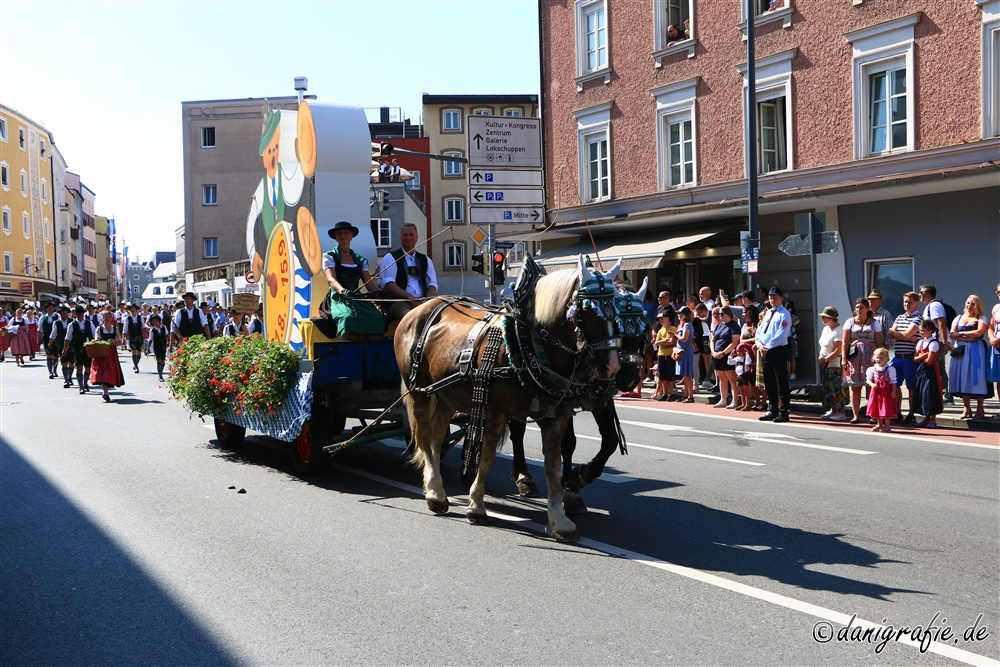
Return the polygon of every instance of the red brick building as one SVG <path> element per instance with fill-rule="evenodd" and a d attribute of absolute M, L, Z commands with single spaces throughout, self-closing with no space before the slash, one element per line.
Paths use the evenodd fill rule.
<path fill-rule="evenodd" d="M 804 326 L 799 336 L 812 341 L 814 313 L 809 257 L 785 257 L 776 245 L 795 230 L 794 215 L 814 211 L 825 213 L 827 229 L 840 232 L 840 251 L 816 257 L 818 302 L 849 313 L 852 300 L 877 285 L 888 291 L 886 307 L 900 311 L 895 295 L 925 282 L 935 283 L 947 301 L 962 304 L 968 293 L 991 294 L 1000 270 L 1000 120 L 998 114 L 1000 55 L 1000 0 L 755 0 L 756 126 L 752 146 L 758 161 L 761 250 L 759 285 L 779 284 L 794 297 Z M 584 229 L 589 225 L 603 259 L 624 254 L 631 281 L 649 275 L 655 284 L 690 294 L 703 284 L 732 291 L 746 283 L 739 266 L 739 231 L 747 229 L 747 187 L 744 130 L 747 70 L 745 2 L 709 2 L 705 0 L 540 0 L 542 111 L 550 232 L 542 248 L 555 264 L 573 251 L 592 247 Z M 565 234 L 580 233 L 563 251 L 550 249 L 565 243 Z M 977 270 L 955 270 L 955 262 Z"/>

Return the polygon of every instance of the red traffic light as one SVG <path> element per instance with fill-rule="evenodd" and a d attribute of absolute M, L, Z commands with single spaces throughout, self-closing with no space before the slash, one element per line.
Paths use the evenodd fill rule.
<path fill-rule="evenodd" d="M 505 257 L 504 253 L 499 251 L 494 253 L 493 261 L 495 265 L 500 265 L 504 263 Z"/>

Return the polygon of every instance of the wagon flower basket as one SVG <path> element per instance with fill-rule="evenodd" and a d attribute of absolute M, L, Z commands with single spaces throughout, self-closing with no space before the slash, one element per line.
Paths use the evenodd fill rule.
<path fill-rule="evenodd" d="M 254 415 L 267 418 L 276 415 L 297 380 L 297 372 L 300 355 L 284 343 L 268 340 L 259 335 L 249 336 L 225 336 L 208 340 L 199 335 L 184 340 L 171 358 L 167 385 L 173 396 L 184 404 L 190 412 L 199 416 L 223 414 L 231 409 L 236 414 Z"/>
<path fill-rule="evenodd" d="M 89 357 L 93 359 L 102 358 L 109 356 L 115 347 L 113 343 L 108 341 L 90 341 L 84 344 L 84 349 L 87 353 Z"/>

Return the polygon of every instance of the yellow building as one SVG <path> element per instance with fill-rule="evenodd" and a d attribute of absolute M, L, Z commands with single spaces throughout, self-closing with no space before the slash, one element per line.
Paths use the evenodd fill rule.
<path fill-rule="evenodd" d="M 112 271 L 110 227 L 109 220 L 106 216 L 94 215 L 96 246 L 96 281 L 99 298 L 110 300 L 115 291 L 117 285 Z"/>
<path fill-rule="evenodd" d="M 53 239 L 54 202 L 51 160 L 52 138 L 47 130 L 9 107 L 0 104 L 0 209 L 2 213 L 2 228 L 0 232 L 0 303 L 13 304 L 44 299 L 55 293 L 56 266 Z"/>
<path fill-rule="evenodd" d="M 427 253 L 433 257 L 438 278 L 440 294 L 461 294 L 482 300 L 488 294 L 483 277 L 471 273 L 472 255 L 483 251 L 484 245 L 481 240 L 488 225 L 469 225 L 469 185 L 466 165 L 458 162 L 434 161 L 431 166 L 428 211 L 432 236 Z M 538 95 L 436 95 L 424 94 L 423 99 L 423 119 L 424 131 L 429 140 L 429 149 L 432 154 L 453 155 L 467 159 L 468 147 L 466 117 L 470 115 L 521 117 L 538 117 Z M 503 224 L 498 232 L 510 233 L 531 230 L 531 225 Z M 524 246 L 520 243 L 508 257 L 511 264 L 517 264 L 523 256 Z"/>

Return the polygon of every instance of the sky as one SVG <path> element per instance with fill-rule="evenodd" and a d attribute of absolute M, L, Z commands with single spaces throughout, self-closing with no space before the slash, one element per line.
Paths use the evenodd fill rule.
<path fill-rule="evenodd" d="M 154 252 L 175 250 L 174 231 L 183 225 L 182 101 L 295 95 L 293 78 L 304 75 L 320 101 L 356 103 L 364 107 L 399 107 L 413 122 L 420 122 L 422 94 L 538 94 L 537 0 L 344 0 L 267 2 L 206 0 L 195 2 L 136 0 L 112 2 L 33 0 L 0 0 L 0 102 L 49 129 L 68 166 L 96 195 L 95 214 L 115 218 L 119 241 L 128 244 L 130 260 L 150 261 Z"/>

